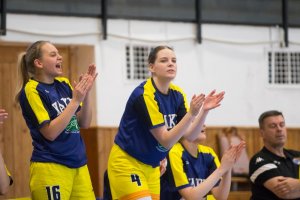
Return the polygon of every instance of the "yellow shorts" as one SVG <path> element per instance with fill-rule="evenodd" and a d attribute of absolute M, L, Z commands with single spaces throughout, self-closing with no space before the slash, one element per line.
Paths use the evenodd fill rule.
<path fill-rule="evenodd" d="M 63 165 L 52 163 L 31 162 L 30 167 L 30 184 L 31 196 L 33 200 L 96 200 L 95 196 L 91 182 L 89 172 L 86 164 L 79 168 L 69 168 Z"/>
<path fill-rule="evenodd" d="M 110 185 L 112 195 L 113 199 L 127 200 L 131 200 L 144 197 L 149 197 L 151 196 L 153 200 L 159 200 L 160 188 L 160 171 L 158 166 L 154 168 L 137 160 L 129 155 L 118 146 L 119 145 L 114 144 L 111 151 L 108 162 L 108 174 Z"/>

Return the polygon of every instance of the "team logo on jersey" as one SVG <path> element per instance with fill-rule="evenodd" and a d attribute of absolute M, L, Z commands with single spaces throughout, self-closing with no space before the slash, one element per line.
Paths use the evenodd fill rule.
<path fill-rule="evenodd" d="M 65 133 L 79 133 L 79 126 L 77 120 L 78 119 L 74 116 L 73 116 L 70 121 L 68 125 L 65 130 Z"/>
<path fill-rule="evenodd" d="M 57 116 L 59 116 L 64 110 L 68 104 L 71 100 L 72 99 L 68 97 L 66 98 L 61 98 L 60 100 L 53 103 L 52 102 L 52 106 L 57 112 Z"/>
<path fill-rule="evenodd" d="M 169 115 L 164 115 L 165 125 L 166 125 L 168 130 L 169 130 L 175 126 L 177 122 L 177 115 L 175 114 L 167 114 Z"/>
<path fill-rule="evenodd" d="M 166 152 L 169 150 L 167 149 L 160 144 L 158 142 L 158 145 L 156 147 L 157 150 L 161 152 Z"/>
<path fill-rule="evenodd" d="M 206 179 L 198 178 L 188 178 L 189 182 L 191 186 L 195 187 L 200 184 L 204 182 L 205 180 Z"/>
<path fill-rule="evenodd" d="M 280 162 L 275 160 L 273 162 L 275 163 L 273 164 L 280 165 Z"/>
<path fill-rule="evenodd" d="M 257 157 L 255 164 L 259 164 L 257 163 L 264 161 L 264 159 L 260 157 Z"/>

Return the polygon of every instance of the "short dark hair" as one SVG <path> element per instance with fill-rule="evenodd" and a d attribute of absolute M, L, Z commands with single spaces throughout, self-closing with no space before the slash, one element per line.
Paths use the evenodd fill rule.
<path fill-rule="evenodd" d="M 275 110 L 269 110 L 271 111 L 267 111 L 261 114 L 258 120 L 259 124 L 259 128 L 263 129 L 261 128 L 263 128 L 263 123 L 265 118 L 272 116 L 277 116 L 282 115 L 280 116 L 284 117 L 282 113 L 282 112 Z"/>

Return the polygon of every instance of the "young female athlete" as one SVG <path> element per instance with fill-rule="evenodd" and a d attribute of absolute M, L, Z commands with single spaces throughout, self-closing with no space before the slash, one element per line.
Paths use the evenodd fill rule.
<path fill-rule="evenodd" d="M 79 199 L 86 200 L 95 198 L 87 165 L 86 152 L 84 143 L 80 135 L 80 128 L 86 128 L 90 125 L 92 111 L 89 93 L 97 75 L 95 65 L 91 64 L 85 74 L 80 77 L 79 82 L 75 84 L 73 89 L 68 79 L 60 76 L 62 75 L 62 57 L 55 46 L 51 43 L 47 41 L 37 41 L 29 46 L 25 53 L 21 57 L 19 65 L 22 76 L 22 87 L 16 97 L 21 106 L 23 115 L 31 134 L 33 147 L 30 169 L 30 187 L 32 199 L 41 200 L 39 199 L 58 200 Z"/>
<path fill-rule="evenodd" d="M 150 54 L 148 59 L 149 67 L 152 77 L 145 81 L 135 88 L 130 96 L 120 123 L 119 129 L 115 139 L 115 143 L 110 154 L 108 164 L 108 173 L 113 199 L 159 199 L 160 191 L 160 161 L 165 158 L 170 148 L 183 136 L 190 140 L 194 140 L 199 134 L 204 121 L 209 110 L 219 106 L 225 92 L 217 94 L 213 90 L 207 97 L 203 94 L 193 96 L 189 108 L 185 95 L 181 89 L 171 82 L 176 77 L 177 70 L 176 57 L 174 52 L 170 47 L 164 46 L 157 46 Z M 204 101 L 206 101 L 205 107 L 201 107 Z"/>
<path fill-rule="evenodd" d="M 198 137 L 192 142 L 184 138 L 181 139 L 178 143 L 173 146 L 168 155 L 168 166 L 165 174 L 161 178 L 161 199 L 166 200 L 170 199 L 174 200 L 187 199 L 191 200 L 208 199 L 207 194 L 211 191 L 212 196 L 219 200 L 227 200 L 229 195 L 231 184 L 231 173 L 233 166 L 237 159 L 241 154 L 242 149 L 245 147 L 244 141 L 237 145 L 233 146 L 225 152 L 221 160 L 221 165 L 216 154 L 213 149 L 202 144 L 206 138 L 205 125 Z"/>

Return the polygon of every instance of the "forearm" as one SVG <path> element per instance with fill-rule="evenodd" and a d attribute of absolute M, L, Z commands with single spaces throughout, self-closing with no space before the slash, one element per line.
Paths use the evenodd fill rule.
<path fill-rule="evenodd" d="M 205 181 L 194 188 L 193 188 L 195 192 L 193 192 L 194 194 L 192 199 L 200 199 L 198 198 L 203 197 L 208 194 L 211 190 L 224 174 L 225 173 L 222 169 L 218 168 L 205 180 Z"/>
<path fill-rule="evenodd" d="M 201 133 L 201 130 L 205 122 L 206 117 L 209 111 L 204 111 L 202 108 L 199 113 L 193 122 L 189 127 L 184 136 L 186 139 L 192 142 L 193 141 L 198 137 L 199 133 Z"/>
<path fill-rule="evenodd" d="M 80 102 L 76 102 L 76 101 L 72 99 L 71 101 L 65 109 L 59 116 L 54 119 L 50 121 L 50 123 L 44 125 L 40 130 L 40 131 L 45 138 L 51 141 L 55 140 L 68 125 L 75 113 L 78 108 Z"/>
<path fill-rule="evenodd" d="M 82 128 L 88 128 L 90 125 L 92 118 L 92 114 L 91 99 L 89 94 L 87 94 L 85 100 L 84 98 L 83 104 L 80 111 L 77 116 L 78 116 L 79 127 L 80 126 Z"/>
<path fill-rule="evenodd" d="M 189 111 L 181 120 L 179 123 L 170 130 L 165 129 L 165 132 L 164 132 L 160 134 L 155 134 L 154 132 L 154 135 L 161 145 L 163 145 L 165 148 L 170 149 L 175 143 L 179 141 L 179 140 L 185 133 L 189 127 L 192 123 L 195 117 Z"/>
<path fill-rule="evenodd" d="M 300 190 L 293 190 L 295 191 L 291 191 L 285 195 L 279 195 L 278 197 L 285 199 L 293 199 L 300 198 Z"/>
<path fill-rule="evenodd" d="M 228 171 L 224 174 L 220 183 L 218 187 L 214 188 L 212 192 L 214 196 L 217 200 L 226 200 L 228 197 L 230 191 L 231 183 L 231 171 L 232 170 Z"/>

